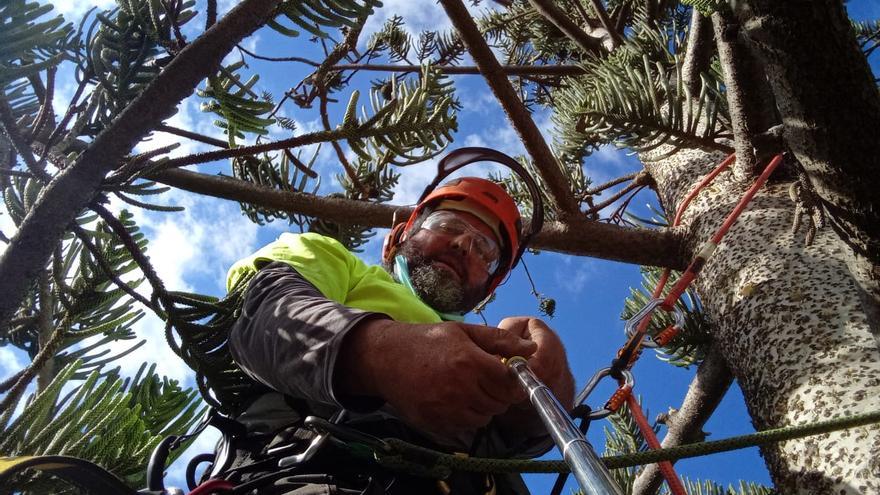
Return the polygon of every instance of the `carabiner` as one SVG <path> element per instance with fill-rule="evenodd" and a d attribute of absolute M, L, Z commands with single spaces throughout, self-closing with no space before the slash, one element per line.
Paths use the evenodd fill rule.
<path fill-rule="evenodd" d="M 626 321 L 624 331 L 628 338 L 632 338 L 642 321 L 646 318 L 650 317 L 654 310 L 663 304 L 664 299 L 658 298 L 650 301 L 640 310 L 634 315 Z M 671 313 L 674 321 L 674 326 L 680 329 L 684 327 L 685 322 L 685 318 L 680 309 L 674 307 L 666 312 Z M 656 348 L 660 346 L 650 336 L 646 334 L 643 339 L 642 346 L 648 348 Z"/>
<path fill-rule="evenodd" d="M 611 375 L 612 371 L 612 367 L 607 367 L 599 370 L 576 396 L 574 404 L 575 407 L 581 405 L 595 389 L 601 380 L 606 377 Z M 603 408 L 591 411 L 589 417 L 591 420 L 602 419 L 616 411 L 604 407 Z M 623 377 L 624 383 L 621 388 L 627 387 L 631 390 L 634 385 L 634 375 L 628 370 L 622 370 L 621 374 Z"/>
<path fill-rule="evenodd" d="M 324 431 L 319 433 L 310 443 L 306 449 L 302 453 L 281 458 L 278 462 L 278 467 L 283 468 L 299 464 L 310 460 L 326 442 L 330 436 L 329 432 Z M 333 424 L 338 423 L 346 418 L 346 409 L 341 409 L 332 415 L 328 423 Z M 316 418 L 309 416 L 303 421 L 305 422 Z"/>

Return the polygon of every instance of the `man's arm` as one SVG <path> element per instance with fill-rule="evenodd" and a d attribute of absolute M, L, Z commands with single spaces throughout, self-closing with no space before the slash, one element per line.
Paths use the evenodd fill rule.
<path fill-rule="evenodd" d="M 346 334 L 360 322 L 385 317 L 380 314 L 367 312 L 348 307 L 328 299 L 293 268 L 285 263 L 273 262 L 259 270 L 246 291 L 242 314 L 230 332 L 229 343 L 233 357 L 246 373 L 256 380 L 278 391 L 296 397 L 328 404 L 339 404 L 355 410 L 370 410 L 382 406 L 382 401 L 378 398 L 338 396 L 334 388 L 335 370 L 341 344 Z"/>

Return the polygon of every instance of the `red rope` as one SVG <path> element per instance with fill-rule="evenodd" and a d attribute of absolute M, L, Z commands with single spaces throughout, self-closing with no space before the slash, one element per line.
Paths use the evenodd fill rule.
<path fill-rule="evenodd" d="M 704 246 L 673 287 L 662 303 L 661 308 L 671 310 L 704 265 L 708 258 L 755 195 L 782 161 L 782 155 L 777 155 L 771 161 L 760 176 L 740 200 L 708 243 Z M 684 199 L 674 218 L 672 226 L 678 226 L 687 207 L 702 189 L 706 186 L 735 160 L 735 155 L 731 154 L 705 177 Z M 649 447 L 655 450 L 662 447 L 636 399 L 631 393 L 627 398 L 629 408 Z M 686 495 L 686 492 L 670 461 L 662 461 L 658 466 L 673 495 Z M 651 318 L 646 316 L 639 324 L 637 330 L 628 342 L 637 339 L 629 366 L 633 366 Z M 653 299 L 659 298 L 669 280 L 671 270 L 667 268 L 663 272 L 652 294 Z"/>
<path fill-rule="evenodd" d="M 220 479 L 211 479 L 201 484 L 191 491 L 188 495 L 207 495 L 218 492 L 222 493 L 234 491 L 235 485 L 227 480 Z"/>
<path fill-rule="evenodd" d="M 652 427 L 648 421 L 640 407 L 639 403 L 632 394 L 628 396 L 627 401 L 628 406 L 650 449 L 655 450 L 662 448 L 656 436 Z M 681 494 L 686 495 L 687 493 L 672 465 L 671 461 L 660 461 L 658 466 L 672 493 L 677 495 Z"/>

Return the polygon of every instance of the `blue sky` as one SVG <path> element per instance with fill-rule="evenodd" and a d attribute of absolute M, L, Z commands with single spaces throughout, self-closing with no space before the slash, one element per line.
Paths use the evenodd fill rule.
<path fill-rule="evenodd" d="M 221 295 L 227 267 L 289 229 L 279 221 L 259 228 L 241 215 L 237 204 L 174 191 L 157 198 L 162 203 L 186 206 L 186 212 L 172 215 L 134 210 L 135 217 L 150 240 L 148 253 L 169 288 Z M 578 386 L 582 386 L 598 369 L 607 366 L 624 339 L 619 316 L 630 287 L 640 282 L 638 266 L 544 252 L 539 255 L 527 255 L 525 260 L 538 290 L 557 301 L 556 317 L 548 322 L 562 336 Z M 477 76 L 457 76 L 457 94 L 463 104 L 454 146 L 477 145 L 490 146 L 512 155 L 524 153 L 521 145 L 482 79 Z M 651 417 L 681 403 L 694 372 L 664 364 L 647 351 L 636 367 L 636 392 L 641 395 Z M 690 478 L 710 479 L 726 485 L 741 479 L 769 484 L 769 478 L 756 448 L 699 459 L 682 461 L 675 466 L 679 474 Z M 164 343 L 162 323 L 152 316 L 138 323 L 138 334 L 148 342 L 122 364 L 124 372 L 134 373 L 142 361 L 158 362 L 158 371 L 192 385 L 192 374 Z M 411 30 L 449 28 L 448 19 L 436 3 L 390 0 L 366 27 L 360 45 L 394 12 L 405 17 Z M 497 300 L 484 312 L 490 324 L 512 315 L 538 315 L 538 307 L 522 268 L 518 268 L 499 290 Z M 753 431 L 739 390 L 734 386 L 704 429 L 716 439 Z M 321 54 L 314 45 L 281 37 L 266 28 L 245 41 L 247 48 L 269 56 L 304 56 L 319 59 Z M 259 72 L 263 76 L 258 86 L 279 96 L 310 72 L 301 64 L 272 64 L 250 60 L 246 73 Z M 597 183 L 640 169 L 636 159 L 614 149 L 604 149 L 586 160 L 585 173 Z M 211 124 L 213 118 L 199 112 L 199 98 L 186 99 L 170 124 L 222 138 L 220 130 Z M 408 204 L 414 201 L 428 179 L 433 177 L 435 161 L 405 169 L 394 203 Z M 342 170 L 328 145 L 319 154 L 317 169 L 322 175 L 321 195 L 339 190 L 334 175 Z M 8 348 L 0 348 L 0 377 L 5 377 L 26 364 L 26 356 Z M 848 3 L 852 15 L 860 19 L 880 17 L 880 6 L 875 0 L 861 0 Z M 297 120 L 299 133 L 318 129 L 317 113 L 289 109 L 285 116 Z M 112 1 L 97 0 L 86 6 L 79 2 L 58 2 L 61 11 L 74 20 L 89 6 L 109 7 Z M 555 477 L 530 474 L 527 479 L 534 493 L 547 493 Z M 361 255 L 367 262 L 377 262 L 384 230 L 380 230 Z M 138 148 L 145 150 L 180 141 L 172 136 L 158 133 Z M 592 425 L 589 439 L 602 451 L 604 422 Z M 226 162 L 200 165 L 197 170 L 207 173 L 230 172 Z M 196 444 L 192 451 L 210 451 L 216 437 L 206 433 Z M 536 115 L 537 124 L 548 137 L 553 127 L 547 113 Z M 646 214 L 645 204 L 653 200 L 645 193 L 634 202 L 633 211 Z M 189 142 L 172 154 L 181 155 L 208 148 Z M 599 406 L 612 391 L 600 388 L 589 402 Z M 171 484 L 183 485 L 181 465 L 170 471 Z M 68 82 L 58 89 L 61 101 L 71 96 L 74 87 Z M 377 73 L 358 78 L 354 87 L 364 88 Z M 331 122 L 339 122 L 343 108 L 331 109 Z M 7 235 L 11 233 L 5 216 L 0 218 L 0 226 Z M 221 13 L 230 9 L 233 0 L 220 1 Z M 273 137 L 287 136 L 280 129 Z M 227 60 L 239 59 L 235 51 Z M 573 480 L 566 487 L 576 489 Z"/>

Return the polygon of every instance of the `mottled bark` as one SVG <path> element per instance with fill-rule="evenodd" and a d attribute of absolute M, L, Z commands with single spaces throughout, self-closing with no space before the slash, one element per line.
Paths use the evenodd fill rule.
<path fill-rule="evenodd" d="M 776 183 L 762 190 L 736 223 L 697 280 L 696 287 L 713 326 L 715 340 L 742 389 L 756 429 L 812 422 L 833 417 L 880 409 L 880 352 L 875 343 L 866 310 L 859 297 L 859 285 L 846 265 L 849 248 L 831 228 L 819 232 L 811 246 L 804 247 L 799 233 L 790 232 L 794 207 L 787 193 L 788 184 Z M 786 442 L 762 450 L 779 493 L 840 494 L 880 493 L 880 464 L 875 453 L 880 449 L 880 424 Z M 672 211 L 699 179 L 724 157 L 687 149 L 656 163 L 643 156 L 667 211 Z M 696 198 L 684 216 L 682 225 L 690 231 L 693 247 L 711 236 L 740 197 L 743 188 L 726 172 Z"/>
<path fill-rule="evenodd" d="M 804 168 L 824 208 L 829 214 L 829 223 L 853 249 L 847 265 L 857 276 L 863 291 L 856 297 L 873 306 L 870 316 L 876 327 L 880 321 L 880 189 L 870 175 L 880 169 L 880 140 L 876 137 L 880 124 L 880 96 L 869 66 L 858 47 L 841 0 L 747 0 L 739 3 L 739 14 L 744 31 L 756 53 L 763 61 L 784 125 L 784 139 Z"/>

